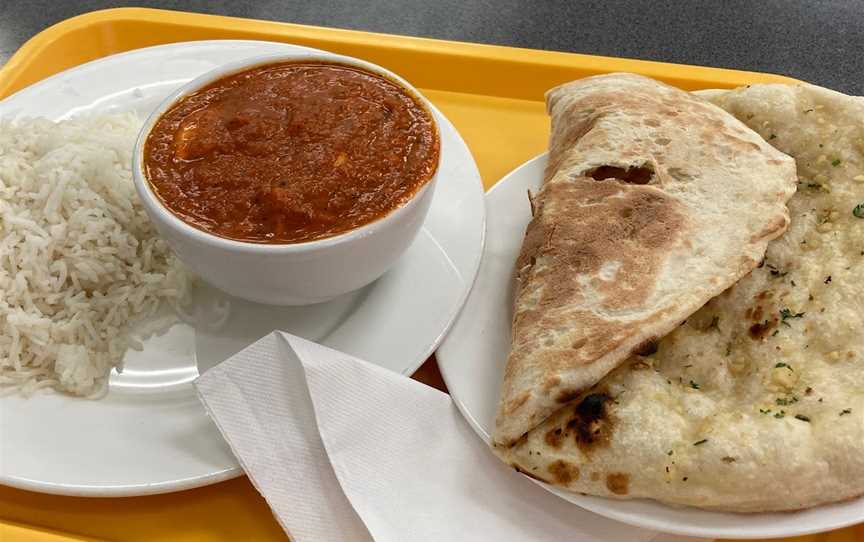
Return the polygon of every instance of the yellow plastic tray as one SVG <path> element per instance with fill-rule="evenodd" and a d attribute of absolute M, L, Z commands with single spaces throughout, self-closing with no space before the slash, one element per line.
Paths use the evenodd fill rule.
<path fill-rule="evenodd" d="M 461 43 L 147 9 L 127 8 L 94 12 L 64 21 L 32 37 L 0 71 L 0 98 L 64 69 L 114 53 L 158 44 L 203 39 L 252 39 L 278 41 L 320 48 L 369 60 L 404 76 L 427 95 L 457 127 L 473 153 L 487 188 L 511 169 L 547 148 L 548 124 L 543 105 L 543 91 L 559 83 L 589 75 L 614 71 L 631 71 L 654 77 L 688 90 L 703 88 L 728 88 L 755 82 L 792 81 L 776 75 L 611 58 Z M 181 541 L 286 540 L 265 503 L 244 477 L 212 486 L 173 494 L 134 498 L 96 499 L 48 496 L 0 486 L 0 540 L 56 542 L 62 540 Z M 796 538 L 798 542 L 850 542 L 864 539 L 864 525 L 827 534 Z M 440 388 L 444 387 L 433 363 L 427 363 L 414 377 Z"/>

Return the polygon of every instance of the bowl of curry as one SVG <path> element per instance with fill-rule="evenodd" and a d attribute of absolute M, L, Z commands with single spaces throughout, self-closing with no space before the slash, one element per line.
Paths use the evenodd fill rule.
<path fill-rule="evenodd" d="M 438 126 L 431 105 L 416 89 L 395 74 L 363 60 L 320 52 L 252 58 L 221 67 L 190 82 L 169 97 L 147 119 L 135 147 L 133 170 L 136 188 L 154 225 L 181 259 L 206 281 L 232 295 L 258 302 L 287 305 L 319 303 L 369 284 L 389 269 L 412 242 L 422 224 L 434 193 L 441 150 Z"/>

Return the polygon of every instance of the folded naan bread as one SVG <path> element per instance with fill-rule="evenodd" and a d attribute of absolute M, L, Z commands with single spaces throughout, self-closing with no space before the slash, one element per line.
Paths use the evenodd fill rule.
<path fill-rule="evenodd" d="M 748 88 L 710 93 L 710 99 L 749 125 L 778 149 L 796 158 L 800 178 L 798 191 L 788 202 L 792 222 L 784 236 L 770 243 L 763 264 L 713 300 L 659 342 L 657 353 L 633 358 L 529 432 L 515 447 L 500 451 L 508 462 L 527 474 L 577 492 L 621 498 L 644 497 L 675 504 L 747 512 L 799 509 L 864 495 L 864 100 L 809 85 L 754 85 Z M 742 217 L 732 214 L 716 220 L 717 235 Z"/>
<path fill-rule="evenodd" d="M 760 264 L 768 242 L 785 232 L 789 219 L 785 203 L 796 190 L 795 161 L 767 144 L 761 137 L 728 113 L 700 98 L 648 78 L 628 73 L 585 78 L 553 89 L 547 95 L 547 105 L 552 121 L 549 161 L 542 190 L 532 201 L 534 217 L 529 225 L 517 263 L 518 285 L 512 329 L 512 341 L 494 435 L 495 444 L 508 446 L 635 353 L 646 352 L 696 310 Z"/>

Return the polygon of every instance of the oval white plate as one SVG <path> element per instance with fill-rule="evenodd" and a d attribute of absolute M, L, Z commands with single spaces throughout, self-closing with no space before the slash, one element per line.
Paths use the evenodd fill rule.
<path fill-rule="evenodd" d="M 204 369 L 218 363 L 274 329 L 285 330 L 405 374 L 413 373 L 435 349 L 464 303 L 477 272 L 483 243 L 485 214 L 482 183 L 471 154 L 451 123 L 436 110 L 442 134 L 442 157 L 439 182 L 423 231 L 394 268 L 378 281 L 360 291 L 317 306 L 281 308 L 265 306 L 229 298 L 203 285 L 196 291 L 199 325 L 176 325 L 167 333 L 146 342 L 143 352 L 129 352 L 124 373 L 111 376 L 111 393 L 100 401 L 90 401 L 52 393 L 40 394 L 27 399 L 11 395 L 0 400 L 0 483 L 50 493 L 95 496 L 128 496 L 174 491 L 209 484 L 239 475 L 242 471 L 196 397 L 190 382 Z M 56 120 L 94 112 L 135 110 L 143 117 L 176 87 L 223 63 L 257 55 L 308 49 L 279 43 L 225 40 L 171 44 L 111 56 L 71 69 L 27 88 L 0 103 L 0 117 L 41 116 Z M 220 307 L 229 307 L 228 320 L 220 321 Z"/>
<path fill-rule="evenodd" d="M 531 215 L 526 190 L 537 191 L 541 186 L 547 158 L 543 154 L 509 173 L 487 193 L 487 234 L 482 263 L 475 285 L 461 314 L 435 355 L 452 398 L 469 423 L 484 440 L 490 441 L 504 368 L 510 345 L 510 328 L 513 269 Z M 800 535 L 835 529 L 864 521 L 864 498 L 797 512 L 747 515 L 704 511 L 694 508 L 674 508 L 649 500 L 621 501 L 566 492 L 541 483 L 543 487 L 569 501 L 603 516 L 641 527 L 670 533 L 711 538 L 769 538 Z"/>

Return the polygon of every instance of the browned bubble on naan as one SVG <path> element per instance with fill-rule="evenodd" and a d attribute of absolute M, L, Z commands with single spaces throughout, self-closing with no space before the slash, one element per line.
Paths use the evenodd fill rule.
<path fill-rule="evenodd" d="M 495 444 L 507 446 L 593 385 L 635 353 L 645 353 L 686 318 L 759 264 L 768 242 L 785 232 L 789 219 L 785 203 L 796 190 L 795 161 L 767 144 L 760 136 L 729 114 L 700 98 L 648 78 L 630 74 L 614 74 L 583 79 L 550 90 L 546 101 L 552 120 L 549 161 L 542 190 L 532 200 L 533 213 L 517 263 L 517 284 L 511 353 L 508 360 L 494 436 Z"/>

